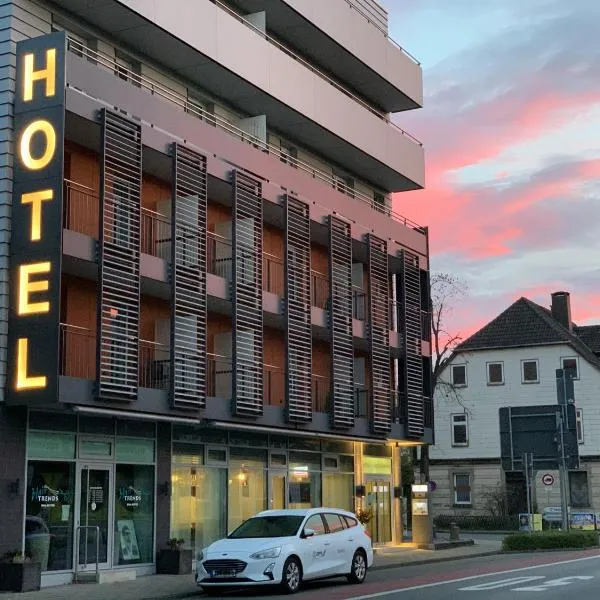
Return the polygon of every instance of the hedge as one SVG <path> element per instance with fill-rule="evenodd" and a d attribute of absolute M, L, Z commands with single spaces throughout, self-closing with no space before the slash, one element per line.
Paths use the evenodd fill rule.
<path fill-rule="evenodd" d="M 554 549 L 585 548 L 596 547 L 600 544 L 597 531 L 581 531 L 559 532 L 550 531 L 548 532 L 524 533 L 512 534 L 508 536 L 503 540 L 502 551 L 525 551 Z"/>
<path fill-rule="evenodd" d="M 518 516 L 514 515 L 495 516 L 485 515 L 437 515 L 434 519 L 434 524 L 437 530 L 448 530 L 451 523 L 455 523 L 461 530 L 469 531 L 475 531 L 479 530 L 486 531 L 519 531 L 519 521 Z"/>

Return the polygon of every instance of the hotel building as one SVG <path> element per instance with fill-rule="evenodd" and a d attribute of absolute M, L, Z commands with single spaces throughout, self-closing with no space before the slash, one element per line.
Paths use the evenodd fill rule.
<path fill-rule="evenodd" d="M 154 573 L 157 553 L 171 537 L 183 538 L 194 554 L 261 509 L 328 505 L 373 513 L 369 525 L 375 544 L 399 542 L 402 532 L 400 447 L 433 442 L 428 279 L 428 231 L 396 213 L 390 195 L 424 186 L 424 147 L 392 121 L 390 115 L 422 105 L 422 72 L 419 63 L 388 36 L 387 12 L 373 0 L 85 0 L 2 0 L 0 181 L 0 513 L 3 517 L 0 553 L 20 548 L 42 563 L 44 586 L 72 581 L 74 570 L 135 569 L 138 574 Z"/>

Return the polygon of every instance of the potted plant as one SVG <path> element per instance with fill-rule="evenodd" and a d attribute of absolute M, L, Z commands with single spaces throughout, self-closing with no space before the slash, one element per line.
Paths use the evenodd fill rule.
<path fill-rule="evenodd" d="M 358 519 L 361 524 L 366 525 L 370 522 L 373 516 L 372 510 L 368 509 L 360 509 L 356 511 L 356 515 Z"/>
<path fill-rule="evenodd" d="M 182 539 L 172 538 L 167 541 L 166 548 L 159 551 L 157 566 L 157 572 L 160 574 L 173 574 L 180 575 L 192 573 L 192 550 L 183 548 L 185 541 Z"/>
<path fill-rule="evenodd" d="M 39 562 L 32 562 L 30 557 L 23 555 L 21 551 L 13 551 L 5 554 L 0 561 L 0 591 L 10 591 L 19 592 L 36 591 L 40 590 L 41 584 L 41 566 Z"/>

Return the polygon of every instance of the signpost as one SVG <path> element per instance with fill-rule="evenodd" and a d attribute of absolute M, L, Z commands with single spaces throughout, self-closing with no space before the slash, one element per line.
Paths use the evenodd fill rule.
<path fill-rule="evenodd" d="M 548 487 L 554 486 L 555 480 L 554 476 L 550 473 L 546 473 L 542 476 L 541 480 L 544 485 Z"/>

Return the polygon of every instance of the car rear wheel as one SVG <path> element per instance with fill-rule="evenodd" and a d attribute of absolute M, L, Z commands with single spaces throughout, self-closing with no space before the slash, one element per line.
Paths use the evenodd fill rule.
<path fill-rule="evenodd" d="M 352 560 L 350 573 L 347 576 L 348 581 L 353 584 L 360 584 L 364 582 L 367 574 L 367 561 L 365 553 L 361 550 L 357 550 L 354 555 Z"/>
<path fill-rule="evenodd" d="M 298 559 L 294 557 L 290 557 L 286 561 L 283 568 L 282 580 L 281 584 L 284 592 L 288 594 L 294 594 L 299 590 L 302 579 L 302 571 L 300 563 Z"/>

